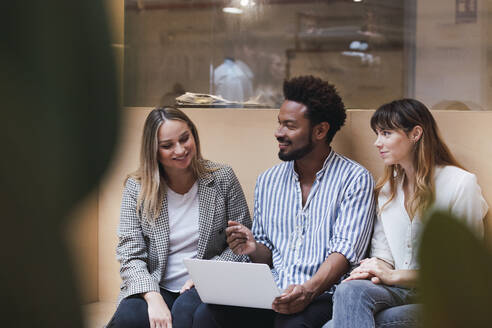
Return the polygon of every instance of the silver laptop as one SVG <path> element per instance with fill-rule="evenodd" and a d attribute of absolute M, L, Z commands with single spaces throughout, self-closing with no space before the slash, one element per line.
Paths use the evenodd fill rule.
<path fill-rule="evenodd" d="M 270 309 L 274 299 L 281 294 L 275 282 L 271 272 L 269 266 L 265 264 L 191 259 L 184 259 L 184 263 L 194 283 L 200 297 L 204 303 L 259 308 Z"/>

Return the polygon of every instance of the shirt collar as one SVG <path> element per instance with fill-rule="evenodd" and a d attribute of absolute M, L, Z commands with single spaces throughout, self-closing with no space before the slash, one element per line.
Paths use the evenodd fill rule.
<path fill-rule="evenodd" d="M 316 177 L 319 179 L 324 173 L 329 164 L 333 160 L 335 152 L 334 152 L 332 148 L 330 148 L 330 152 L 325 160 L 323 165 L 321 169 L 316 173 Z"/>
<path fill-rule="evenodd" d="M 331 147 L 330 152 L 330 153 L 329 153 L 324 162 L 322 167 L 316 174 L 316 179 L 320 179 L 324 174 L 324 173 L 330 162 L 331 162 L 335 155 L 335 153 Z M 294 161 L 289 161 L 288 164 L 291 171 L 295 179 L 298 180 L 299 177 L 297 172 L 295 171 L 294 166 Z"/>

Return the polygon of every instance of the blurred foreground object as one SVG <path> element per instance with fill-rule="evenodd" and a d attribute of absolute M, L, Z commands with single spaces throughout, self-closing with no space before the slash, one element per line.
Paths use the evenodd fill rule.
<path fill-rule="evenodd" d="M 482 242 L 477 239 L 467 228 L 464 224 L 447 212 L 434 212 L 430 214 L 422 238 L 419 257 L 421 265 L 420 288 L 422 292 L 424 306 L 423 315 L 425 328 L 442 328 L 465 327 L 469 328 L 482 327 L 492 327 L 492 318 L 491 314 L 492 304 L 492 255 Z"/>
<path fill-rule="evenodd" d="M 116 140 L 118 120 L 115 72 L 105 12 L 101 1 L 63 1 L 20 0 L 3 3 L 3 18 L 0 23 L 2 34 L 0 58 L 0 72 L 2 124 L 0 135 L 3 144 L 0 174 L 0 199 L 2 234 L 0 239 L 2 295 L 2 327 L 83 327 L 79 298 L 75 285 L 72 262 L 62 235 L 66 217 L 73 206 L 92 189 L 95 188 L 111 157 Z"/>

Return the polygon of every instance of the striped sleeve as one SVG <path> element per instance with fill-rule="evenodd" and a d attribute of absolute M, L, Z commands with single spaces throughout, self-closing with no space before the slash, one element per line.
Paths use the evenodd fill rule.
<path fill-rule="evenodd" d="M 366 171 L 352 178 L 346 190 L 345 195 L 341 204 L 334 224 L 332 237 L 329 243 L 329 254 L 336 252 L 343 254 L 352 266 L 357 263 L 366 256 L 367 249 L 370 239 L 375 217 L 375 210 L 374 183 L 372 176 Z"/>
<path fill-rule="evenodd" d="M 272 250 L 273 246 L 271 242 L 266 234 L 264 230 L 264 226 L 265 222 L 262 216 L 261 207 L 262 209 L 261 203 L 261 199 L 262 195 L 260 195 L 260 190 L 264 191 L 261 185 L 262 177 L 260 176 L 257 181 L 255 188 L 254 203 L 254 217 L 252 227 L 252 232 L 255 239 L 258 242 L 265 245 L 268 249 Z"/>

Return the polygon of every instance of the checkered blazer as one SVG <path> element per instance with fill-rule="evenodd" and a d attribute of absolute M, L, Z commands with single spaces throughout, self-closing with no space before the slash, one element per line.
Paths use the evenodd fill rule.
<path fill-rule="evenodd" d="M 120 273 L 122 280 L 118 302 L 131 295 L 154 291 L 159 291 L 159 286 L 165 272 L 169 248 L 169 224 L 167 198 L 163 200 L 161 213 L 153 224 L 143 219 L 136 209 L 137 200 L 140 190 L 140 183 L 134 179 L 128 178 L 123 193 L 120 220 L 118 228 L 119 241 L 116 250 L 117 258 L 120 263 Z M 243 255 L 236 255 L 227 246 L 225 231 L 228 220 L 235 220 L 251 228 L 251 220 L 244 194 L 237 178 L 230 167 L 207 161 L 206 166 L 217 169 L 205 177 L 198 180 L 199 216 L 199 236 L 197 254 L 197 258 L 230 261 L 246 261 L 247 257 Z"/>

